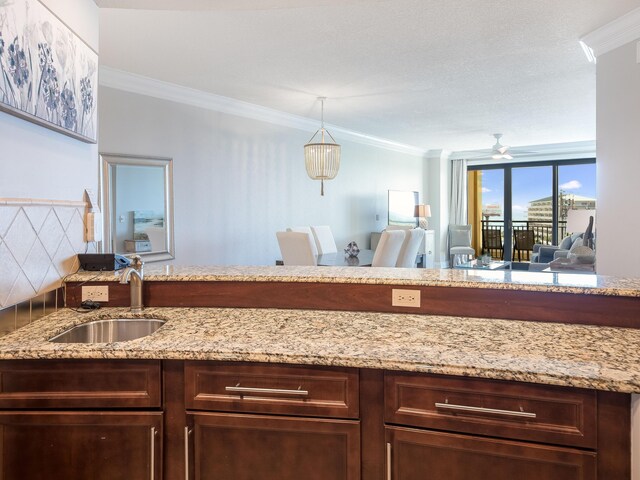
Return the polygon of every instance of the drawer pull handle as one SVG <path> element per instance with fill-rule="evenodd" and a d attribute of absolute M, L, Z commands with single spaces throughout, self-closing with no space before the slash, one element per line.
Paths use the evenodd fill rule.
<path fill-rule="evenodd" d="M 156 431 L 155 427 L 151 427 L 150 430 L 150 480 L 154 480 L 155 476 L 155 441 Z"/>
<path fill-rule="evenodd" d="M 300 389 L 295 390 L 289 389 L 276 389 L 268 388 L 246 387 L 242 387 L 238 385 L 236 386 L 226 386 L 225 391 L 233 393 L 237 393 L 241 395 L 256 394 L 268 394 L 290 396 L 299 396 L 301 397 L 309 395 L 309 391 Z"/>
<path fill-rule="evenodd" d="M 492 414 L 525 418 L 535 418 L 537 417 L 536 413 L 521 411 L 516 411 L 477 407 L 444 403 L 435 403 L 435 407 L 438 409 L 446 409 L 458 411 Z"/>
<path fill-rule="evenodd" d="M 184 431 L 184 443 L 185 465 L 185 480 L 189 480 L 189 471 L 190 463 L 189 465 L 190 460 L 189 455 L 189 437 L 193 430 L 188 427 L 189 426 L 185 426 Z"/>
<path fill-rule="evenodd" d="M 386 442 L 386 480 L 392 480 L 392 447 L 391 443 Z"/>

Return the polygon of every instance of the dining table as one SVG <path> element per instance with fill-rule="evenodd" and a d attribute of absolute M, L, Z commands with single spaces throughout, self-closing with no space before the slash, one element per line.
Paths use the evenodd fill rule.
<path fill-rule="evenodd" d="M 363 267 L 371 267 L 374 254 L 374 250 L 365 249 L 360 251 L 356 257 L 349 256 L 342 251 L 317 255 L 317 266 L 340 266 Z"/>

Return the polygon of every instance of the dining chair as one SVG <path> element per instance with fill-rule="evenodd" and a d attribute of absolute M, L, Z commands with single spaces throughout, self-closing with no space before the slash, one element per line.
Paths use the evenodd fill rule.
<path fill-rule="evenodd" d="M 307 226 L 300 226 L 298 227 L 293 227 L 287 228 L 287 232 L 297 232 L 306 233 L 310 235 L 313 240 L 311 243 L 312 245 L 312 251 L 315 257 L 316 256 L 318 255 L 318 249 L 316 243 L 315 238 L 311 229 L 311 227 Z"/>
<path fill-rule="evenodd" d="M 317 248 L 318 254 L 337 253 L 337 247 L 330 226 L 311 226 L 311 227 Z"/>
<path fill-rule="evenodd" d="M 493 250 L 500 253 L 496 256 L 502 261 L 504 254 L 504 245 L 502 239 L 502 232 L 501 227 L 488 227 L 482 229 L 482 253 L 487 252 L 491 255 Z"/>
<path fill-rule="evenodd" d="M 313 266 L 317 265 L 317 257 L 313 253 L 313 239 L 308 233 L 300 232 L 276 232 L 276 234 L 284 265 Z"/>
<path fill-rule="evenodd" d="M 398 230 L 388 231 L 386 230 L 382 232 L 381 237 L 372 260 L 372 267 L 395 267 L 398 260 L 399 254 L 406 236 L 406 230 Z"/>
<path fill-rule="evenodd" d="M 529 260 L 535 244 L 535 231 L 531 229 L 524 229 L 520 230 L 514 230 L 514 241 L 512 257 L 512 261 L 514 261 L 517 252 L 519 262 L 522 261 L 520 257 L 526 256 L 522 254 L 526 254 L 527 260 Z"/>
<path fill-rule="evenodd" d="M 416 261 L 419 248 L 425 236 L 425 230 L 421 228 L 416 228 L 407 231 L 396 263 L 396 267 L 412 268 L 416 266 Z"/>

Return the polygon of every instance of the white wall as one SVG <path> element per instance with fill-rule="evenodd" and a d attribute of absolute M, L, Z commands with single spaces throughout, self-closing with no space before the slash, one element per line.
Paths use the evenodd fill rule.
<path fill-rule="evenodd" d="M 19 198 L 30 198 L 79 201 L 83 199 L 84 188 L 97 188 L 98 177 L 97 145 L 87 144 L 0 111 L 0 197 Z M 43 2 L 64 22 L 96 51 L 98 50 L 98 8 L 92 0 L 44 0 Z"/>
<path fill-rule="evenodd" d="M 640 237 L 640 223 L 638 215 L 640 176 L 640 67 L 636 60 L 636 42 L 632 42 L 598 57 L 597 70 L 597 191 L 598 205 L 597 232 L 597 268 L 599 274 L 635 277 L 640 277 L 640 250 L 637 246 L 637 241 Z"/>
<path fill-rule="evenodd" d="M 309 179 L 304 168 L 303 147 L 313 132 L 307 132 L 108 88 L 100 87 L 100 148 L 102 152 L 172 157 L 174 161 L 175 223 L 176 264 L 273 264 L 280 255 L 275 235 L 276 231 L 299 225 L 331 225 L 339 249 L 354 239 L 363 248 L 368 248 L 370 231 L 381 231 L 386 225 L 388 189 L 424 191 L 424 161 L 417 157 L 335 139 L 343 145 L 339 176 L 325 184 L 325 197 L 320 197 L 320 183 Z"/>

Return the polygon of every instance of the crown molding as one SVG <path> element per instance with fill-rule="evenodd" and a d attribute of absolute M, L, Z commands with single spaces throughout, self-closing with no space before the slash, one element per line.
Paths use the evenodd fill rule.
<path fill-rule="evenodd" d="M 596 56 L 604 54 L 617 48 L 640 38 L 640 8 L 636 8 L 628 13 L 582 37 L 580 40 L 592 48 Z"/>
<path fill-rule="evenodd" d="M 490 165 L 541 161 L 550 160 L 572 160 L 590 158 L 596 158 L 596 141 L 578 141 L 561 143 L 510 147 L 509 152 L 514 155 L 514 160 L 509 161 L 492 159 L 492 149 L 460 151 L 451 153 L 450 159 L 468 159 L 468 165 Z"/>
<path fill-rule="evenodd" d="M 235 99 L 186 87 L 163 81 L 104 66 L 100 66 L 99 82 L 102 86 L 210 110 L 295 129 L 306 131 L 311 134 L 318 129 L 319 124 L 317 120 L 295 115 Z M 334 136 L 344 140 L 406 154 L 423 157 L 427 153 L 425 149 L 392 141 L 384 138 L 369 135 L 330 124 L 325 124 Z"/>

